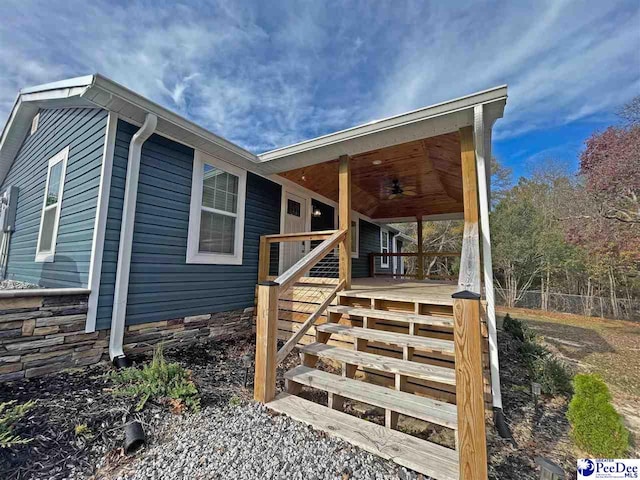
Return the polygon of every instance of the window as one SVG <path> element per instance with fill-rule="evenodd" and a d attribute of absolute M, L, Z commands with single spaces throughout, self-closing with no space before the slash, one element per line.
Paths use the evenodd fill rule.
<path fill-rule="evenodd" d="M 292 199 L 288 199 L 287 204 L 287 214 L 298 217 L 302 216 L 301 215 L 301 204 Z"/>
<path fill-rule="evenodd" d="M 352 218 L 354 217 L 354 212 L 352 212 L 351 229 L 351 254 L 352 258 L 359 258 L 359 217 Z"/>
<path fill-rule="evenodd" d="M 47 174 L 39 233 L 38 237 L 35 262 L 52 262 L 54 261 L 63 191 L 69 148 L 69 146 L 49 160 Z"/>
<path fill-rule="evenodd" d="M 242 264 L 242 256 L 244 225 L 244 209 L 246 185 L 246 172 L 201 152 L 196 152 L 194 162 L 187 248 L 187 263 L 234 264 Z"/>
<path fill-rule="evenodd" d="M 381 229 L 381 253 L 389 253 L 389 231 Z M 384 255 L 381 259 L 381 268 L 389 268 L 389 257 Z"/>

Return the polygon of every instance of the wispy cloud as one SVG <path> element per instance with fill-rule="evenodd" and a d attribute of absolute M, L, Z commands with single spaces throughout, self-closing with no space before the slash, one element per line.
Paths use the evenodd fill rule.
<path fill-rule="evenodd" d="M 164 1 L 132 3 L 70 1 L 54 7 L 49 2 L 5 0 L 0 7 L 0 118 L 5 118 L 20 87 L 98 71 L 247 148 L 258 152 L 503 83 L 510 85 L 507 117 L 497 127 L 496 138 L 512 138 L 529 131 L 610 115 L 613 110 L 640 90 L 640 15 L 637 1 L 591 2 L 552 0 L 545 2 L 455 2 L 318 2 L 190 2 L 179 4 Z"/>

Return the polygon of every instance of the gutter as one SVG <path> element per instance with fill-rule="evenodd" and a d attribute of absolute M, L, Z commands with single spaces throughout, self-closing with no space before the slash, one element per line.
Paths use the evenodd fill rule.
<path fill-rule="evenodd" d="M 142 145 L 155 131 L 157 124 L 157 116 L 148 112 L 142 126 L 133 136 L 129 146 L 129 150 L 120 237 L 116 275 L 109 348 L 110 359 L 120 364 L 126 359 L 123 348 L 129 279 L 133 238 L 137 195 Z"/>

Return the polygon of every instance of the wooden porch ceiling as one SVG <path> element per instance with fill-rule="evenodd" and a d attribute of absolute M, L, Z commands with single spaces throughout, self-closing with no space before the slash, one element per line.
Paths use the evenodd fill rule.
<path fill-rule="evenodd" d="M 460 143 L 458 131 L 359 154 L 351 158 L 352 193 L 352 209 L 374 219 L 413 217 L 463 212 Z M 338 198 L 338 159 L 281 173 L 279 174 L 285 178 L 337 202 Z M 398 180 L 402 189 L 415 190 L 416 195 L 389 199 L 389 190 L 394 180 Z"/>

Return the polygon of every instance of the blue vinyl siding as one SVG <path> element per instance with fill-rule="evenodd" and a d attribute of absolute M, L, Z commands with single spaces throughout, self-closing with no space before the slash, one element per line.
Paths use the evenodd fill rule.
<path fill-rule="evenodd" d="M 127 307 L 127 324 L 143 323 L 199 314 L 232 310 L 253 305 L 258 266 L 259 236 L 279 232 L 280 223 L 281 186 L 251 173 L 247 173 L 247 192 L 245 208 L 245 227 L 242 265 L 212 265 L 186 264 L 186 257 L 192 170 L 194 153 L 192 149 L 154 134 L 143 146 L 137 202 Z M 117 259 L 122 202 L 124 191 L 128 145 L 136 128 L 120 120 L 118 127 L 110 203 L 99 299 L 97 328 L 107 328 L 110 324 Z"/>
<path fill-rule="evenodd" d="M 96 209 L 108 112 L 100 109 L 75 108 L 71 109 L 41 109 L 38 130 L 32 135 L 28 134 L 9 171 L 0 191 L 13 184 L 19 188 L 16 218 L 16 229 L 11 239 L 7 272 L 7 278 L 33 283 L 45 287 L 87 287 Z M 49 159 L 68 146 L 70 147 L 65 179 L 54 262 L 48 263 L 36 263 L 35 258 Z"/>
<path fill-rule="evenodd" d="M 359 257 L 352 260 L 352 278 L 358 278 L 369 277 L 371 272 L 369 272 L 369 253 L 374 252 L 380 252 L 380 227 L 364 220 L 360 219 L 359 228 Z M 376 271 L 387 271 L 387 269 L 380 269 L 380 257 L 376 258 Z"/>

